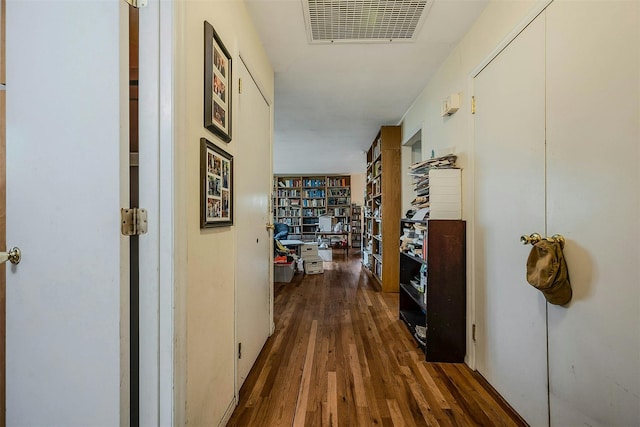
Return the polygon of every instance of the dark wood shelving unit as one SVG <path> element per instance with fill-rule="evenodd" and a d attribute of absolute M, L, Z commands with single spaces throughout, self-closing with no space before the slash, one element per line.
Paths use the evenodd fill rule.
<path fill-rule="evenodd" d="M 420 224 L 425 230 L 415 232 L 422 235 L 423 248 L 416 254 L 400 253 L 399 258 L 400 271 L 399 276 L 399 309 L 400 317 L 425 353 L 426 360 L 432 362 L 443 362 L 458 363 L 463 362 L 466 352 L 466 223 L 460 220 L 438 220 L 416 221 L 403 218 L 400 222 L 401 236 L 404 229 L 413 228 L 415 224 Z M 423 273 L 424 293 L 412 285 L 411 280 L 420 282 L 421 268 L 427 271 Z M 426 335 L 423 340 L 416 332 L 416 326 L 426 327 Z"/>

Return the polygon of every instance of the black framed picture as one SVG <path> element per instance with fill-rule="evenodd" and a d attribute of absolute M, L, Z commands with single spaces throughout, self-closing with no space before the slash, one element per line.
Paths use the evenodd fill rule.
<path fill-rule="evenodd" d="M 201 204 L 201 228 L 207 228 L 233 225 L 233 156 L 215 145 L 205 138 L 201 138 L 200 180 Z"/>
<path fill-rule="evenodd" d="M 231 57 L 212 25 L 205 21 L 204 28 L 204 126 L 219 137 L 225 142 L 230 142 L 232 138 L 231 126 L 232 120 L 231 102 L 232 94 L 231 86 L 232 80 L 232 62 Z"/>

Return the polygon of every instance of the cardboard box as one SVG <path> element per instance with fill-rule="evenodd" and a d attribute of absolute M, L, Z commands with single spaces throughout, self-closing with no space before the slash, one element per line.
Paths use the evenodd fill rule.
<path fill-rule="evenodd" d="M 279 282 L 290 283 L 294 275 L 295 268 L 294 267 L 294 262 L 288 263 L 274 263 L 274 282 Z"/>
<path fill-rule="evenodd" d="M 316 274 L 323 273 L 323 260 L 318 255 L 317 257 L 307 258 L 304 259 L 304 268 L 305 274 Z"/>
<path fill-rule="evenodd" d="M 300 256 L 304 259 L 316 257 L 318 257 L 318 246 L 317 242 L 307 242 L 302 245 L 300 249 Z"/>

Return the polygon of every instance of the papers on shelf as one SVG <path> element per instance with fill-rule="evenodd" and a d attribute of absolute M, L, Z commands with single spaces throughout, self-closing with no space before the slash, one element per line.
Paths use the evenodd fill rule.
<path fill-rule="evenodd" d="M 412 218 L 414 220 L 424 220 L 426 216 L 426 218 L 428 218 L 429 210 L 429 208 L 422 208 L 418 210 L 415 213 Z"/>
<path fill-rule="evenodd" d="M 413 164 L 409 168 L 412 174 L 423 174 L 427 173 L 429 168 L 455 168 L 455 163 L 457 159 L 457 156 L 453 154 L 450 154 L 440 157 L 433 158 Z"/>
<path fill-rule="evenodd" d="M 410 166 L 408 174 L 413 178 L 413 185 L 416 196 L 411 203 L 413 210 L 417 211 L 411 218 L 418 220 L 425 220 L 430 217 L 445 218 L 452 218 L 460 215 L 460 187 L 459 168 L 456 167 L 457 156 L 453 154 L 448 154 L 443 156 L 433 158 L 416 163 Z M 454 172 L 456 169 L 458 173 L 457 183 L 450 184 L 438 176 L 439 182 L 430 182 L 430 174 Z M 443 205 L 443 186 L 447 187 L 444 191 L 446 196 L 456 196 L 456 206 L 451 207 Z M 450 191 L 449 187 L 456 187 L 454 191 Z M 438 191 L 433 191 L 435 185 Z M 448 212 L 442 213 L 443 209 Z M 431 181 L 435 178 L 431 176 Z"/>

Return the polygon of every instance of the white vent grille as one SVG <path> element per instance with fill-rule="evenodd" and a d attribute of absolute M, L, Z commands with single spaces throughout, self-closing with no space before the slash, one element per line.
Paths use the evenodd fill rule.
<path fill-rule="evenodd" d="M 350 43 L 373 42 L 414 41 L 433 0 L 302 0 L 310 43 L 330 43 L 337 42 Z"/>

